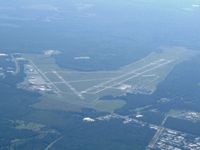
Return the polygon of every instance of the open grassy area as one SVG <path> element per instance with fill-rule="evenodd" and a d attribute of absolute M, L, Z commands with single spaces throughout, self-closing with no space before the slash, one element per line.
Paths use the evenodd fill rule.
<path fill-rule="evenodd" d="M 100 98 L 110 95 L 113 96 L 120 96 L 129 93 L 152 94 L 156 89 L 159 83 L 164 80 L 167 76 L 173 69 L 176 65 L 194 56 L 195 52 L 187 49 L 176 47 L 169 48 L 164 48 L 161 52 L 157 53 L 153 53 L 138 61 L 118 69 L 118 70 L 107 71 L 85 72 L 74 71 L 62 68 L 56 65 L 55 61 L 53 57 L 48 57 L 42 54 L 22 54 L 23 57 L 28 60 L 29 64 L 33 66 L 38 73 L 44 80 L 46 84 L 52 87 L 52 91 L 56 91 L 55 93 L 43 92 L 41 99 L 41 101 L 33 105 L 33 107 L 43 109 L 49 109 L 69 111 L 80 111 L 84 108 L 94 109 L 100 111 L 112 112 L 124 106 L 126 102 L 122 100 L 100 100 Z"/>

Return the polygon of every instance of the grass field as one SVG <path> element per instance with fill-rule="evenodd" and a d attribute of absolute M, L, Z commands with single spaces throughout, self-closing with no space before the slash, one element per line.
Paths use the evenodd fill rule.
<path fill-rule="evenodd" d="M 169 48 L 164 48 L 161 52 L 157 53 L 152 53 L 144 58 L 138 61 L 128 65 L 120 68 L 117 70 L 107 71 L 85 72 L 74 71 L 62 68 L 56 65 L 55 61 L 53 57 L 48 57 L 42 54 L 22 54 L 23 57 L 28 60 L 29 64 L 37 71 L 44 80 L 47 85 L 51 85 L 53 91 L 57 91 L 54 93 L 42 93 L 41 101 L 33 105 L 33 107 L 43 109 L 49 109 L 69 111 L 80 111 L 84 108 L 94 109 L 100 111 L 113 112 L 117 109 L 123 107 L 126 103 L 125 101 L 117 99 L 115 100 L 100 100 L 100 98 L 110 95 L 115 96 L 119 96 L 123 95 L 127 93 L 131 93 L 152 94 L 156 89 L 159 83 L 164 80 L 176 65 L 190 58 L 195 55 L 195 52 L 193 51 L 178 47 L 173 47 Z"/>

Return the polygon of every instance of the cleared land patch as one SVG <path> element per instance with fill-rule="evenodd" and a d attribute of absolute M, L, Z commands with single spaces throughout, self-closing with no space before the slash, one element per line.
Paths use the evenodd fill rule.
<path fill-rule="evenodd" d="M 80 111 L 84 108 L 94 109 L 100 111 L 112 112 L 124 106 L 126 102 L 122 100 L 111 100 L 107 101 L 103 100 L 100 100 L 101 97 L 110 95 L 115 96 L 119 96 L 130 93 L 152 94 L 156 89 L 158 84 L 163 81 L 176 65 L 196 55 L 196 52 L 186 49 L 178 47 L 172 47 L 170 48 L 164 48 L 161 52 L 157 53 L 152 53 L 144 58 L 136 62 L 130 64 L 126 66 L 122 67 L 117 70 L 107 71 L 85 72 L 74 71 L 66 69 L 60 68 L 55 62 L 54 57 L 48 57 L 42 54 L 22 54 L 22 56 L 29 62 L 25 65 L 31 66 L 32 71 L 31 69 L 26 70 L 27 78 L 24 86 L 27 87 L 31 86 L 28 81 L 32 78 L 42 78 L 44 83 L 42 94 L 41 101 L 31 106 L 36 108 L 45 109 L 49 109 L 69 111 Z M 38 77 L 34 77 L 32 72 L 36 73 Z M 48 92 L 45 91 L 45 87 L 49 88 Z M 36 85 L 32 84 L 37 87 L 38 83 L 36 81 Z"/>

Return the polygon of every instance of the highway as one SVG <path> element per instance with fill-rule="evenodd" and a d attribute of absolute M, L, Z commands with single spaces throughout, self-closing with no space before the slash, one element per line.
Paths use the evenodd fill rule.
<path fill-rule="evenodd" d="M 164 125 L 167 120 L 169 116 L 170 115 L 166 114 L 165 117 L 162 122 L 160 126 L 158 126 L 159 129 L 157 131 L 150 142 L 147 147 L 147 150 L 149 150 L 153 149 L 156 143 L 159 139 L 159 138 L 163 132 L 164 128 L 165 130 Z"/>

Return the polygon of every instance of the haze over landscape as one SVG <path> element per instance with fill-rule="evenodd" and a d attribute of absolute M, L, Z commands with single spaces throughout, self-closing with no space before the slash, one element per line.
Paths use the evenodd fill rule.
<path fill-rule="evenodd" d="M 55 0 L 13 0 L 11 1 L 0 1 L 0 108 L 0 150 L 113 150 L 196 150 L 200 149 L 200 55 L 200 0 L 116 0 L 65 0 L 61 1 Z"/>

